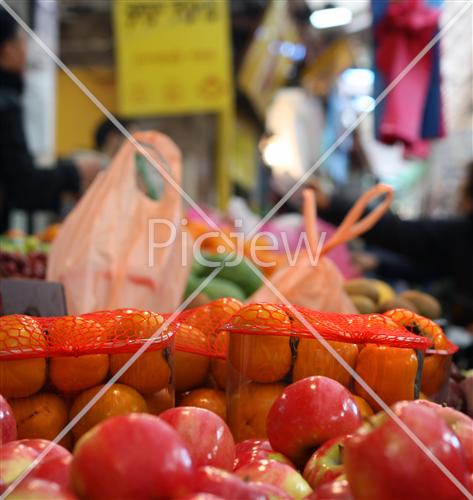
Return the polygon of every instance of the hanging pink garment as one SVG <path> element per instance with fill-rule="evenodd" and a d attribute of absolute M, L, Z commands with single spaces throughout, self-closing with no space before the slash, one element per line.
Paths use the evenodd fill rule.
<path fill-rule="evenodd" d="M 413 152 L 420 152 L 423 156 L 427 152 L 425 145 L 417 144 L 421 139 L 424 111 L 429 89 L 432 67 L 432 54 L 430 50 L 408 73 L 402 75 L 406 68 L 434 36 L 438 27 L 439 11 L 426 5 L 423 0 L 406 0 L 402 2 L 390 2 L 385 17 L 378 25 L 375 34 L 377 43 L 376 62 L 379 69 L 387 86 L 399 77 L 399 81 L 388 95 L 384 104 L 384 111 L 380 125 L 379 134 L 382 141 L 389 144 L 401 141 Z"/>

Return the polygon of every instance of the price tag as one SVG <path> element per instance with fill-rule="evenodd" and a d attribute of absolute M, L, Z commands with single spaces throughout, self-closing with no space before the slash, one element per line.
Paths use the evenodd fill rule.
<path fill-rule="evenodd" d="M 54 282 L 49 282 L 41 280 L 14 278 L 16 279 L 0 279 L 0 309 L 1 315 L 20 314 L 24 314 L 43 317 L 54 316 L 63 316 L 67 314 L 66 304 L 64 290 L 62 284 Z"/>

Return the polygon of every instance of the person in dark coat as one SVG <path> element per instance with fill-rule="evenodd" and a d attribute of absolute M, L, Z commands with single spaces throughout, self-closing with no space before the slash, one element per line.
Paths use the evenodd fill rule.
<path fill-rule="evenodd" d="M 58 211 L 62 195 L 66 193 L 79 194 L 91 181 L 100 169 L 99 159 L 90 158 L 74 161 L 61 161 L 51 168 L 37 168 L 28 148 L 24 131 L 22 97 L 23 87 L 23 77 L 26 67 L 26 36 L 9 13 L 0 7 L 0 233 L 8 229 L 9 212 L 13 209 L 23 209 L 28 211 L 41 210 Z"/>
<path fill-rule="evenodd" d="M 467 167 L 466 179 L 462 186 L 457 215 L 446 219 L 424 218 L 412 220 L 403 220 L 392 213 L 388 213 L 369 231 L 362 236 L 368 242 L 410 259 L 413 264 L 418 264 L 421 269 L 429 268 L 433 276 L 449 278 L 452 285 L 452 293 L 450 299 L 451 318 L 458 324 L 467 326 L 473 333 L 473 160 Z M 327 196 L 316 181 L 309 184 L 317 191 L 317 204 L 320 217 L 336 225 L 341 222 L 353 204 L 339 195 Z"/>

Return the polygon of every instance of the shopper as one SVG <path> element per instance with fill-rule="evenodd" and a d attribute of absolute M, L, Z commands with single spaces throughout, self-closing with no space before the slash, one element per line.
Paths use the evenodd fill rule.
<path fill-rule="evenodd" d="M 8 228 L 9 212 L 13 209 L 23 209 L 30 211 L 43 209 L 58 211 L 62 195 L 67 192 L 78 193 L 85 189 L 101 168 L 99 158 L 89 157 L 74 161 L 61 161 L 52 168 L 37 168 L 27 146 L 24 130 L 21 96 L 23 89 L 23 77 L 26 66 L 26 35 L 18 26 L 16 21 L 0 6 L 0 233 Z"/>
<path fill-rule="evenodd" d="M 386 214 L 372 229 L 362 236 L 366 241 L 406 257 L 423 268 L 427 265 L 435 276 L 450 278 L 453 289 L 449 303 L 452 318 L 456 323 L 468 326 L 473 332 L 473 160 L 467 167 L 467 174 L 461 189 L 458 207 L 458 214 L 454 217 L 443 219 L 424 218 L 413 220 L 403 220 L 391 213 Z M 337 195 L 329 196 L 321 189 L 319 184 L 317 182 L 309 184 L 316 189 L 319 215 L 326 220 L 338 225 L 343 219 L 352 205 L 351 202 Z"/>

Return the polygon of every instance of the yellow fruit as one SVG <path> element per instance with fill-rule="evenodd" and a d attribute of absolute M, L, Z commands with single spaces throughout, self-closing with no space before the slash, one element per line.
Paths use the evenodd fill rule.
<path fill-rule="evenodd" d="M 119 379 L 119 382 L 129 385 L 138 391 L 144 394 L 150 394 L 159 391 L 165 387 L 170 383 L 171 371 L 167 361 L 162 350 L 156 351 L 146 352 L 139 357 Z M 132 354 L 113 354 L 110 358 L 110 365 L 111 373 L 114 374 L 132 357 Z"/>
<path fill-rule="evenodd" d="M 46 362 L 44 358 L 34 358 L 32 359 L 23 359 L 7 361 L 0 361 L 0 394 L 7 398 L 17 398 L 30 396 L 39 391 L 44 385 L 46 378 Z"/>
<path fill-rule="evenodd" d="M 68 421 L 68 410 L 65 401 L 57 395 L 49 393 L 42 393 L 29 397 L 9 400 L 17 423 L 18 439 L 39 438 L 53 440 L 66 425 Z"/>
<path fill-rule="evenodd" d="M 378 292 L 379 299 L 378 300 L 378 305 L 388 301 L 393 299 L 396 295 L 394 289 L 388 284 L 381 280 L 372 279 L 371 282 L 375 285 Z"/>
<path fill-rule="evenodd" d="M 350 295 L 349 297 L 357 309 L 358 313 L 363 314 L 369 314 L 377 312 L 377 307 L 374 301 L 369 297 L 362 295 Z"/>
<path fill-rule="evenodd" d="M 259 438 L 263 439 L 267 437 L 266 426 L 267 416 L 271 407 L 277 398 L 281 395 L 285 387 L 281 384 L 266 384 L 250 383 L 241 386 L 231 395 L 230 400 L 228 418 L 228 423 L 236 442 L 242 441 L 246 439 Z"/>
<path fill-rule="evenodd" d="M 421 315 L 433 319 L 437 319 L 441 317 L 442 313 L 442 308 L 438 300 L 434 297 L 426 293 L 421 292 L 417 290 L 407 290 L 399 294 L 401 298 L 405 299 L 414 304 L 416 311 Z"/>
<path fill-rule="evenodd" d="M 344 287 L 345 291 L 350 295 L 359 295 L 367 297 L 372 300 L 375 304 L 379 302 L 379 291 L 376 285 L 373 280 L 365 278 L 356 278 L 345 282 Z"/>
<path fill-rule="evenodd" d="M 107 391 L 78 422 L 72 431 L 75 438 L 79 438 L 86 432 L 99 423 L 108 418 L 114 416 L 147 411 L 147 405 L 145 400 L 137 391 L 132 388 L 122 384 L 114 384 Z M 76 416 L 85 405 L 104 387 L 101 385 L 96 387 L 89 389 L 80 394 L 74 401 L 70 411 L 70 419 Z"/>
<path fill-rule="evenodd" d="M 50 362 L 49 377 L 52 383 L 59 392 L 66 393 L 73 393 L 81 391 L 99 384 L 104 380 L 107 375 L 109 368 L 109 356 L 106 354 L 95 354 L 91 355 L 85 355 L 77 357 L 62 357 L 52 358 Z"/>
<path fill-rule="evenodd" d="M 226 399 L 223 391 L 207 388 L 200 388 L 192 391 L 184 396 L 179 402 L 179 406 L 192 406 L 207 409 L 217 414 L 224 420 L 226 420 Z"/>

